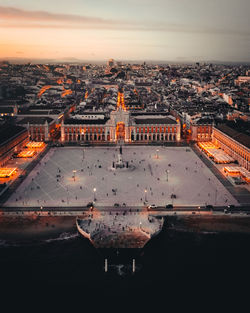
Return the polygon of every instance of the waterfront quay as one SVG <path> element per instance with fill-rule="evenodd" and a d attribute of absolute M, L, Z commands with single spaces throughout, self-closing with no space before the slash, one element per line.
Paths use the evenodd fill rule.
<path fill-rule="evenodd" d="M 213 206 L 212 208 L 208 208 L 200 206 L 196 207 L 186 206 L 176 206 L 173 208 L 158 207 L 153 209 L 149 209 L 146 207 L 133 206 L 129 207 L 115 207 L 107 206 L 90 208 L 85 206 L 54 207 L 0 207 L 0 216 L 13 215 L 27 215 L 54 216 L 60 215 L 69 216 L 77 216 L 82 214 L 87 216 L 93 212 L 97 212 L 110 213 L 108 212 L 117 213 L 129 212 L 133 213 L 153 215 L 157 216 L 180 215 L 188 215 L 192 214 L 201 215 L 216 215 L 233 214 L 250 215 L 250 206 L 244 206 L 236 206 L 232 208 L 225 206 Z"/>

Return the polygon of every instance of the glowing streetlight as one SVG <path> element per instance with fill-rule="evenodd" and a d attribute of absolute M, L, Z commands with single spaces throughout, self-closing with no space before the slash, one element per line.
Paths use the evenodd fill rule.
<path fill-rule="evenodd" d="M 140 230 L 141 229 L 141 225 L 142 223 L 140 221 L 139 226 Z"/>
<path fill-rule="evenodd" d="M 157 156 L 156 156 L 158 160 L 159 158 L 159 149 L 157 149 L 156 152 L 157 152 Z"/>
<path fill-rule="evenodd" d="M 96 188 L 93 188 L 94 196 L 94 201 L 96 201 Z"/>
<path fill-rule="evenodd" d="M 145 202 L 147 202 L 147 189 L 144 190 L 145 196 Z"/>
<path fill-rule="evenodd" d="M 76 170 L 73 170 L 73 174 L 74 176 L 73 177 L 75 182 L 75 176 Z"/>

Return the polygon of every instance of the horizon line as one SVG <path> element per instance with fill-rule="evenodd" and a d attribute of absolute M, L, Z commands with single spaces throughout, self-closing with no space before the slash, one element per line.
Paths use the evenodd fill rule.
<path fill-rule="evenodd" d="M 26 61 L 27 62 L 38 61 L 50 63 L 84 63 L 88 62 L 91 63 L 98 62 L 102 62 L 106 63 L 109 59 L 110 58 L 100 59 L 80 59 L 72 57 L 73 58 L 67 57 L 58 59 L 54 58 L 43 58 L 15 57 L 0 57 L 0 62 L 7 61 L 18 61 L 22 62 Z M 240 60 L 236 61 L 210 60 L 198 60 L 200 59 L 194 60 L 178 60 L 146 59 L 114 59 L 115 61 L 122 62 L 155 62 L 162 63 L 160 62 L 169 63 L 219 63 L 223 64 L 224 63 L 239 63 L 250 64 L 250 61 Z"/>

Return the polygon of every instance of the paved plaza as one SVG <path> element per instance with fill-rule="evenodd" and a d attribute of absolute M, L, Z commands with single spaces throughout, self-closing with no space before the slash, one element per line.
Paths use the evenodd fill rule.
<path fill-rule="evenodd" d="M 112 206 L 117 203 L 128 206 L 142 206 L 146 203 L 162 206 L 171 203 L 175 205 L 204 205 L 208 204 L 219 205 L 237 204 L 237 202 L 227 190 L 189 147 L 138 146 L 123 146 L 122 159 L 128 163 L 128 167 L 115 169 L 111 166 L 118 160 L 119 147 L 69 147 L 51 148 L 45 156 L 13 194 L 5 204 L 7 206 L 18 206 L 22 207 L 37 206 L 84 206 L 95 199 L 96 206 Z M 177 198 L 170 197 L 173 193 Z"/>

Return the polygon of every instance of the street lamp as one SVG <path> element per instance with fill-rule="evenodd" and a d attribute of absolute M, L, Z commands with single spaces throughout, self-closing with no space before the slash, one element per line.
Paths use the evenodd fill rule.
<path fill-rule="evenodd" d="M 75 176 L 76 170 L 73 170 L 74 177 L 73 175 L 74 180 L 75 182 Z"/>
<path fill-rule="evenodd" d="M 168 181 L 168 178 L 169 170 L 166 170 L 166 173 L 167 177 L 166 181 Z"/>
<path fill-rule="evenodd" d="M 157 159 L 159 159 L 159 149 L 156 150 L 157 154 Z"/>
<path fill-rule="evenodd" d="M 141 229 L 141 225 L 142 223 L 140 221 L 139 226 L 140 230 Z"/>
<path fill-rule="evenodd" d="M 96 188 L 93 188 L 94 196 L 94 201 L 96 201 Z"/>
<path fill-rule="evenodd" d="M 145 196 L 145 202 L 147 202 L 147 189 L 144 190 Z"/>

